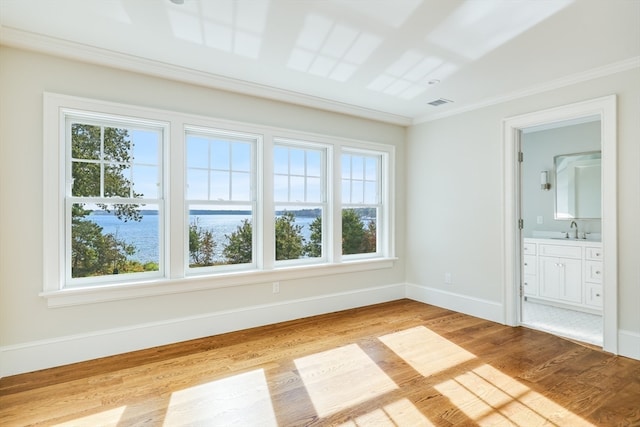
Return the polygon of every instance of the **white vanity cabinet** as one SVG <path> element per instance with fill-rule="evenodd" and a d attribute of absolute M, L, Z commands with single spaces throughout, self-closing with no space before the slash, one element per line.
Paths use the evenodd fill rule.
<path fill-rule="evenodd" d="M 585 288 L 586 294 L 586 299 L 585 303 L 590 306 L 601 309 L 603 302 L 603 295 L 602 274 L 603 276 L 602 248 L 600 247 L 589 246 L 585 248 L 585 280 L 586 284 Z"/>
<path fill-rule="evenodd" d="M 525 239 L 523 250 L 523 292 L 528 298 L 542 300 L 560 305 L 592 312 L 601 309 L 603 292 L 602 283 L 602 247 L 600 242 L 573 240 L 539 239 Z"/>

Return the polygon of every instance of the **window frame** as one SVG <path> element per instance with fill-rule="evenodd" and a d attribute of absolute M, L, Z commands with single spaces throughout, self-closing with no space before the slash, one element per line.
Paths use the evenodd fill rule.
<path fill-rule="evenodd" d="M 315 150 L 321 152 L 320 166 L 321 170 L 320 174 L 321 188 L 321 200 L 317 202 L 281 201 L 275 199 L 275 182 L 273 186 L 272 197 L 274 205 L 273 215 L 275 221 L 275 214 L 280 206 L 302 206 L 316 207 L 320 206 L 322 210 L 322 234 L 323 236 L 321 248 L 322 252 L 322 257 L 276 260 L 274 248 L 274 268 L 300 265 L 321 264 L 326 263 L 330 259 L 329 252 L 328 237 L 330 237 L 331 228 L 328 220 L 333 204 L 329 197 L 329 179 L 332 168 L 331 160 L 332 158 L 332 148 L 329 144 L 308 141 L 300 138 L 288 138 L 275 136 L 272 141 L 272 151 L 275 152 L 276 147 L 284 147 L 303 150 Z M 274 246 L 276 242 L 275 229 L 274 230 Z M 274 170 L 273 177 L 277 175 Z M 292 174 L 287 174 L 290 178 Z"/>
<path fill-rule="evenodd" d="M 385 172 L 389 167 L 389 156 L 386 152 L 369 149 L 347 147 L 343 147 L 340 154 L 341 162 L 343 155 L 353 155 L 372 158 L 373 157 L 377 158 L 377 178 L 376 183 L 377 203 L 365 203 L 364 198 L 362 203 L 345 202 L 342 198 L 342 190 L 341 197 L 340 215 L 344 209 L 371 208 L 376 208 L 376 252 L 371 252 L 348 254 L 342 254 L 343 260 L 376 258 L 382 256 L 388 256 L 387 242 L 386 237 L 389 231 L 389 221 L 388 217 L 389 213 L 388 205 L 389 201 L 389 192 L 385 177 Z M 342 166 L 340 169 L 340 182 L 342 186 Z M 363 176 L 363 183 L 366 182 L 366 176 Z M 350 179 L 350 183 L 353 184 L 353 179 Z M 365 190 L 363 184 L 363 195 Z"/>
<path fill-rule="evenodd" d="M 388 196 L 395 189 L 395 147 L 390 144 L 371 142 L 214 118 L 204 116 L 76 97 L 45 92 L 43 99 L 43 290 L 40 295 L 47 299 L 48 307 L 57 307 L 234 286 L 253 285 L 272 281 L 289 280 L 391 268 L 395 261 L 395 211 L 394 198 Z M 64 113 L 72 111 L 131 118 L 166 125 L 162 150 L 164 174 L 163 181 L 165 210 L 164 277 L 134 279 L 116 283 L 91 283 L 86 286 L 68 287 L 65 281 L 65 228 L 61 221 L 65 216 L 65 150 L 60 145 L 65 139 Z M 255 225 L 263 232 L 254 234 L 256 256 L 254 268 L 237 270 L 232 269 L 205 274 L 187 274 L 188 254 L 188 215 L 186 207 L 186 131 L 189 127 L 212 129 L 247 135 L 258 135 L 261 139 L 256 148 L 255 172 L 256 176 L 256 216 Z M 326 147 L 326 185 L 327 221 L 323 221 L 323 243 L 326 247 L 322 262 L 313 263 L 275 263 L 275 212 L 273 166 L 273 148 L 276 141 L 301 141 L 313 145 Z M 341 170 L 333 165 L 339 164 L 341 153 L 345 150 L 382 153 L 384 161 L 382 166 L 384 211 L 384 227 L 378 224 L 379 253 L 372 257 L 361 258 L 341 256 Z"/>
<path fill-rule="evenodd" d="M 64 156 L 65 160 L 64 173 L 64 248 L 64 278 L 65 288 L 71 288 L 80 287 L 86 284 L 118 284 L 134 281 L 158 279 L 165 276 L 166 261 L 165 250 L 166 233 L 165 222 L 166 210 L 165 183 L 164 178 L 165 174 L 164 148 L 167 142 L 168 124 L 164 122 L 107 114 L 100 114 L 70 109 L 65 109 L 60 111 L 64 121 Z M 71 269 L 72 245 L 72 206 L 79 203 L 131 204 L 150 205 L 158 205 L 158 271 L 88 277 L 73 278 Z M 149 197 L 138 198 L 132 197 L 111 197 L 102 195 L 96 196 L 76 196 L 72 195 L 73 185 L 72 168 L 73 162 L 72 153 L 72 126 L 77 123 L 98 126 L 103 128 L 115 126 L 125 128 L 129 130 L 150 130 L 158 132 L 160 137 L 158 150 L 159 188 L 155 198 Z M 104 184 L 104 178 L 101 173 L 101 188 Z M 101 163 L 108 163 L 103 159 L 97 159 Z"/>
<path fill-rule="evenodd" d="M 184 125 L 184 141 L 185 163 L 184 172 L 185 178 L 184 213 L 186 220 L 185 227 L 185 245 L 184 249 L 185 263 L 185 276 L 210 275 L 215 275 L 219 272 L 247 271 L 258 270 L 258 260 L 263 254 L 257 243 L 257 237 L 262 231 L 258 221 L 260 200 L 258 189 L 258 152 L 263 143 L 261 135 L 251 133 L 210 128 L 201 126 Z M 205 136 L 244 140 L 251 144 L 250 175 L 250 196 L 248 201 L 224 200 L 201 200 L 188 198 L 188 180 L 187 176 L 189 169 L 187 154 L 188 146 L 188 135 L 190 131 L 201 136 Z M 189 263 L 189 228 L 190 222 L 189 217 L 191 204 L 195 204 L 215 206 L 245 206 L 250 205 L 252 213 L 252 259 L 252 263 L 235 264 L 201 267 L 191 267 Z M 232 177 L 229 184 L 232 185 Z"/>

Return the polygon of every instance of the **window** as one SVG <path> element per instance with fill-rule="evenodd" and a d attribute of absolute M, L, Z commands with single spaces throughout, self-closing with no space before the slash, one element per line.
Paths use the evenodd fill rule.
<path fill-rule="evenodd" d="M 382 145 L 177 113 L 45 93 L 45 116 L 43 157 L 44 191 L 44 293 L 51 306 L 74 304 L 240 284 L 251 284 L 328 274 L 367 270 L 374 265 L 387 267 L 393 264 L 393 200 L 387 196 L 393 187 L 393 146 Z"/>
<path fill-rule="evenodd" d="M 256 224 L 255 173 L 255 155 L 258 137 L 204 129 L 188 129 L 186 133 L 187 157 L 187 210 L 189 218 L 188 231 L 188 253 L 189 267 L 192 271 L 214 266 L 245 265 L 254 266 L 256 257 L 254 233 L 260 230 L 254 230 Z"/>
<path fill-rule="evenodd" d="M 342 209 L 342 255 L 368 254 L 377 253 L 379 248 L 378 237 L 378 224 L 383 205 L 381 194 L 381 177 L 382 155 L 346 151 L 341 155 Z"/>
<path fill-rule="evenodd" d="M 71 113 L 66 116 L 66 174 L 67 190 L 65 198 L 66 250 L 65 263 L 67 282 L 71 284 L 80 284 L 107 277 L 109 281 L 131 280 L 130 276 L 140 275 L 161 276 L 163 269 L 163 213 L 162 156 L 163 126 L 133 121 L 120 117 L 92 117 Z"/>
<path fill-rule="evenodd" d="M 274 149 L 274 185 L 275 215 L 275 257 L 277 261 L 300 259 L 322 259 L 326 252 L 323 242 L 323 219 L 327 210 L 326 197 L 326 149 L 308 144 L 277 139 Z"/>

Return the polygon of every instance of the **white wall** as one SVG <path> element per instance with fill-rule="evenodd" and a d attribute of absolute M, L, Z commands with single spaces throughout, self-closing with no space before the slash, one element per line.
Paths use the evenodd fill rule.
<path fill-rule="evenodd" d="M 43 200 L 42 149 L 43 91 L 183 112 L 396 145 L 398 164 L 397 190 L 394 194 L 399 219 L 404 217 L 403 169 L 405 128 L 333 113 L 160 79 L 9 48 L 1 47 L 0 53 L 0 246 L 0 376 L 22 372 L 94 357 L 256 325 L 404 297 L 403 222 L 398 220 L 396 250 L 399 259 L 392 268 L 280 282 L 280 294 L 272 294 L 270 283 L 258 283 L 236 287 L 58 308 L 48 308 L 46 300 L 38 295 L 42 290 Z"/>
<path fill-rule="evenodd" d="M 502 122 L 504 118 L 612 94 L 618 94 L 618 227 L 619 329 L 620 353 L 640 358 L 640 271 L 638 264 L 640 249 L 640 143 L 640 69 L 632 70 L 551 91 L 418 125 L 409 129 L 406 154 L 407 198 L 406 279 L 414 293 L 421 295 L 424 301 L 438 301 L 467 313 L 482 315 L 491 309 L 504 310 L 504 286 L 511 286 L 502 275 L 503 211 L 503 187 Z M 444 276 L 448 271 L 452 276 L 452 285 L 444 284 Z M 496 317 L 504 320 L 504 312 L 497 312 Z"/>

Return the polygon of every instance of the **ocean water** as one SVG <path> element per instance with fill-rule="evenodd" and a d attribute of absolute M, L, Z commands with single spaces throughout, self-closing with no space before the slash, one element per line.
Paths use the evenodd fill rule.
<path fill-rule="evenodd" d="M 100 213 L 88 215 L 86 219 L 91 220 L 103 228 L 103 233 L 110 233 L 136 247 L 136 252 L 130 259 L 142 262 L 159 262 L 159 216 L 154 214 L 143 215 L 141 222 L 133 221 L 123 222 L 114 215 Z M 190 216 L 189 223 L 196 221 L 201 228 L 213 230 L 216 245 L 214 259 L 218 261 L 223 259 L 222 252 L 227 241 L 226 236 L 236 231 L 238 226 L 242 225 L 243 220 L 252 218 L 245 214 L 199 214 Z M 309 240 L 310 232 L 309 224 L 315 219 L 314 217 L 296 217 L 295 224 L 303 226 L 301 233 L 305 239 Z"/>

